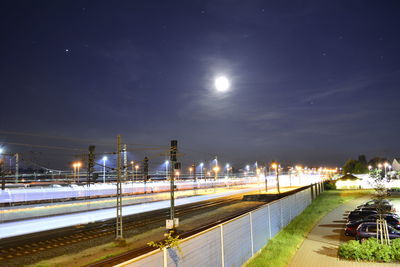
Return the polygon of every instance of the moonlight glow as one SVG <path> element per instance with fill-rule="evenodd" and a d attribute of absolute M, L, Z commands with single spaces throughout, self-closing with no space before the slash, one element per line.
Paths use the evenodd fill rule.
<path fill-rule="evenodd" d="M 220 76 L 216 78 L 214 84 L 217 91 L 221 92 L 225 92 L 229 89 L 230 85 L 230 83 L 228 79 L 224 76 Z"/>

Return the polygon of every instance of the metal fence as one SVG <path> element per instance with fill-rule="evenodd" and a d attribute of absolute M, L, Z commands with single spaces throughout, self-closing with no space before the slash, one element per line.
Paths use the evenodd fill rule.
<path fill-rule="evenodd" d="M 241 266 L 258 251 L 274 236 L 283 228 L 295 217 L 301 213 L 312 201 L 317 196 L 323 191 L 322 183 L 319 183 L 294 194 L 265 205 L 253 211 L 187 238 L 180 242 L 180 251 L 176 248 L 156 250 L 116 266 L 143 267 L 155 266 L 166 267 L 186 267 L 208 266 L 213 267 L 217 266 L 228 267 Z"/>

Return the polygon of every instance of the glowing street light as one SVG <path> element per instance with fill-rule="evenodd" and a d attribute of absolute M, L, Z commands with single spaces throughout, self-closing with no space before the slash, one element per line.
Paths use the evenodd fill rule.
<path fill-rule="evenodd" d="M 273 163 L 272 162 L 271 167 L 276 170 L 276 174 L 277 184 L 278 192 L 280 195 L 280 190 L 279 175 L 279 165 L 277 163 Z"/>
<path fill-rule="evenodd" d="M 372 167 L 370 164 L 368 167 L 369 172 L 370 170 L 371 172 Z"/>
<path fill-rule="evenodd" d="M 105 167 L 106 164 L 107 159 L 108 160 L 107 156 L 103 156 L 102 161 L 103 159 L 103 185 L 105 182 L 106 165 Z"/>
<path fill-rule="evenodd" d="M 137 176 L 139 167 L 139 165 L 135 165 L 135 182 L 137 180 Z"/>
<path fill-rule="evenodd" d="M 213 170 L 215 174 L 214 180 L 217 180 L 219 170 L 220 170 L 219 166 L 215 166 L 214 168 L 213 166 Z"/>
<path fill-rule="evenodd" d="M 203 173 L 203 169 L 204 163 L 202 163 L 204 162 L 200 163 L 200 176 L 202 179 Z"/>
<path fill-rule="evenodd" d="M 229 178 L 229 173 L 230 165 L 228 162 L 226 165 L 226 169 L 228 180 Z"/>
<path fill-rule="evenodd" d="M 135 176 L 134 173 L 134 166 L 135 162 L 133 161 L 131 161 L 130 164 L 131 164 L 132 172 L 132 182 L 131 180 L 132 184 L 133 184 Z"/>

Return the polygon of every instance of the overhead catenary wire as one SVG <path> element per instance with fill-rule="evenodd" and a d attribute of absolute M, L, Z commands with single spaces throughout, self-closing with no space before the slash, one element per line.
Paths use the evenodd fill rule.
<path fill-rule="evenodd" d="M 98 145 L 114 145 L 114 142 L 97 142 L 92 139 L 70 138 L 71 137 L 55 136 L 39 134 L 24 133 L 24 132 L 9 131 L 1 130 L 0 128 L 0 133 L 12 135 L 20 135 L 36 137 L 40 138 L 55 139 L 70 141 L 89 143 L 95 143 Z M 157 147 L 167 147 L 164 145 L 144 144 L 134 143 L 130 143 L 126 145 L 138 146 Z"/>

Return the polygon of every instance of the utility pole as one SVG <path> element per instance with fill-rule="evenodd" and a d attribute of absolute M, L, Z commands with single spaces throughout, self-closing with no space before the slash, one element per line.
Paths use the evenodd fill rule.
<path fill-rule="evenodd" d="M 90 145 L 89 148 L 88 160 L 87 173 L 87 185 L 90 186 L 90 182 L 92 181 L 92 175 L 94 170 L 95 152 L 95 147 L 94 145 Z"/>
<path fill-rule="evenodd" d="M 0 154 L 1 158 L 0 159 L 0 169 L 2 181 L 1 190 L 5 191 L 5 172 L 4 174 L 5 170 L 5 156 Z"/>
<path fill-rule="evenodd" d="M 167 220 L 166 225 L 168 230 L 174 231 L 177 226 L 178 228 L 179 222 L 178 218 L 175 218 L 174 196 L 175 184 L 174 186 L 175 175 L 175 171 L 176 169 L 180 169 L 180 165 L 177 161 L 177 150 L 178 152 L 177 145 L 178 145 L 177 140 L 173 140 L 171 141 L 170 152 L 170 220 Z"/>
<path fill-rule="evenodd" d="M 196 169 L 196 164 L 192 164 L 191 169 L 192 167 L 193 173 L 193 179 L 196 183 L 197 182 Z"/>
<path fill-rule="evenodd" d="M 149 177 L 148 172 L 149 172 L 148 163 L 148 157 L 145 157 L 143 161 L 143 173 L 144 189 L 145 193 L 147 193 L 146 183 Z"/>
<path fill-rule="evenodd" d="M 121 173 L 121 144 L 120 135 L 118 135 L 117 138 L 117 202 L 116 223 L 116 242 L 124 244 L 123 234 L 123 230 L 122 225 L 123 227 L 122 218 L 122 194 Z"/>
<path fill-rule="evenodd" d="M 127 146 L 125 143 L 123 146 L 123 159 L 124 165 L 123 163 L 124 177 L 124 181 L 127 181 L 128 179 L 128 171 L 127 173 L 128 169 L 127 156 Z"/>
<path fill-rule="evenodd" d="M 277 184 L 278 190 L 278 194 L 282 193 L 280 191 L 279 174 L 279 169 L 280 167 L 278 163 L 276 169 Z"/>
<path fill-rule="evenodd" d="M 267 193 L 268 190 L 268 177 L 267 168 L 268 167 L 264 167 L 264 171 L 265 181 L 265 189 Z M 265 165 L 267 166 L 267 164 Z"/>
<path fill-rule="evenodd" d="M 16 160 L 15 171 L 15 183 L 18 183 L 19 175 L 19 155 L 17 152 L 15 155 Z"/>

